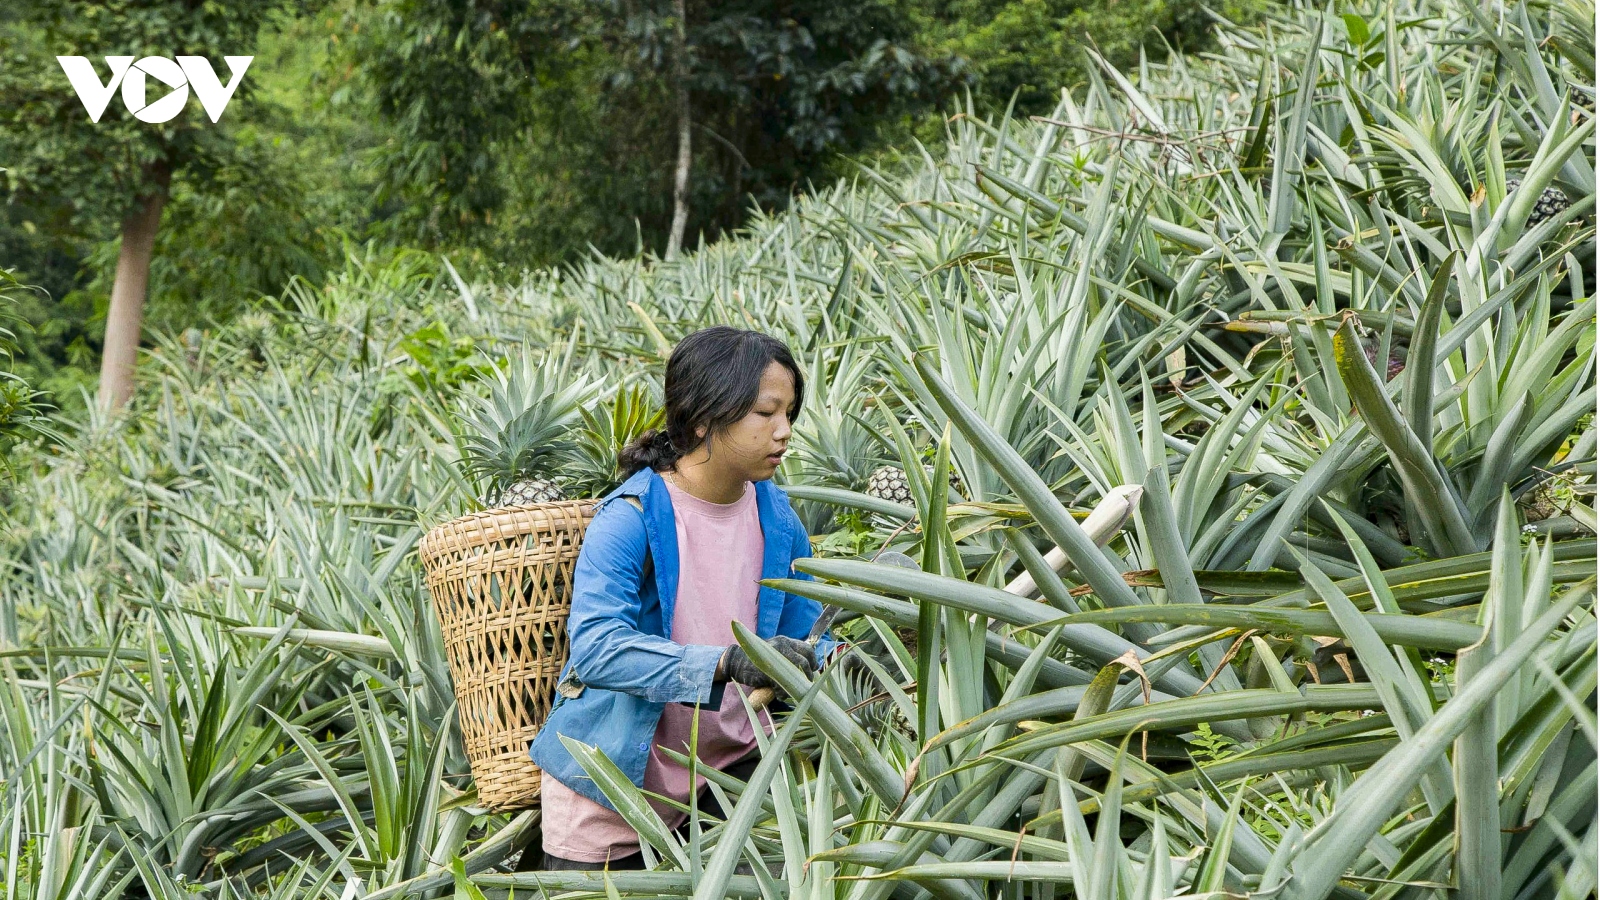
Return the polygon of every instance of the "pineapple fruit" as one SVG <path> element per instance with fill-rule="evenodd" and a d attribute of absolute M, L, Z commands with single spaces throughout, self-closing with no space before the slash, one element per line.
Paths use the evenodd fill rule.
<path fill-rule="evenodd" d="M 1596 110 L 1593 88 L 1580 88 L 1576 86 L 1569 86 L 1568 90 L 1569 100 L 1573 105 L 1582 109 L 1593 115 Z"/>
<path fill-rule="evenodd" d="M 884 465 L 873 471 L 869 476 L 865 493 L 874 498 L 897 503 L 908 504 L 912 503 L 912 495 L 906 472 L 898 466 Z"/>
<path fill-rule="evenodd" d="M 1377 357 L 1378 348 L 1376 342 L 1363 342 L 1363 350 L 1368 360 L 1387 380 L 1391 380 L 1398 376 L 1405 368 L 1406 352 L 1406 347 L 1398 344 L 1390 346 L 1389 356 L 1385 365 L 1380 366 Z"/>
<path fill-rule="evenodd" d="M 488 479 L 486 489 L 478 499 L 485 508 L 525 506 L 567 499 L 568 495 L 556 478 L 558 470 L 572 457 L 576 445 L 570 433 L 584 403 L 592 399 L 598 385 L 583 376 L 564 384 L 555 373 L 556 363 L 538 368 L 525 358 L 521 366 L 509 373 L 497 370 L 490 382 L 489 397 L 477 399 L 472 410 L 464 418 L 463 462 L 469 476 Z"/>
<path fill-rule="evenodd" d="M 876 469 L 869 475 L 867 486 L 864 493 L 874 498 L 908 505 L 915 503 L 905 469 L 894 465 L 885 465 Z M 958 474 L 952 469 L 949 476 L 949 482 L 952 489 L 964 494 L 964 486 Z M 924 466 L 924 470 L 931 476 L 932 466 Z"/>
<path fill-rule="evenodd" d="M 1568 209 L 1571 205 L 1571 201 L 1564 192 L 1553 186 L 1544 189 L 1534 207 L 1525 226 L 1531 228 L 1536 226 Z M 1520 187 L 1521 178 L 1506 178 L 1506 186 L 1508 197 Z"/>
<path fill-rule="evenodd" d="M 492 502 L 495 507 L 527 506 L 568 499 L 567 492 L 554 480 L 534 475 L 510 483 Z M 487 506 L 491 503 L 489 499 L 490 493 L 486 492 L 480 500 Z"/>

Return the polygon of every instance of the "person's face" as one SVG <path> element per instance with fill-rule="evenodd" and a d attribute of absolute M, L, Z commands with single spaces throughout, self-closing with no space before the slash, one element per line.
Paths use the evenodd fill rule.
<path fill-rule="evenodd" d="M 789 370 L 777 362 L 771 362 L 764 371 L 755 403 L 744 417 L 711 437 L 711 464 L 745 480 L 759 481 L 771 478 L 778 467 L 792 432 L 789 411 L 794 402 L 795 392 L 794 379 Z"/>

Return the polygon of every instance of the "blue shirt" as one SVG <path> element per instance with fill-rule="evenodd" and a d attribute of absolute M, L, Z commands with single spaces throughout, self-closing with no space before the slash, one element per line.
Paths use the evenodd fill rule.
<path fill-rule="evenodd" d="M 530 746 L 529 755 L 546 775 L 607 808 L 615 809 L 557 737 L 562 734 L 602 751 L 641 788 L 651 742 L 665 703 L 698 704 L 713 708 L 721 704 L 724 683 L 712 681 L 725 646 L 676 644 L 670 634 L 678 582 L 678 547 L 672 504 L 664 482 L 654 470 L 645 467 L 603 499 L 585 533 L 573 577 L 573 596 L 567 625 L 571 648 L 560 682 L 583 690 L 558 691 L 551 713 Z M 764 546 L 762 578 L 811 577 L 791 570 L 793 560 L 811 555 L 808 534 L 782 490 L 768 480 L 754 483 Z M 781 634 L 805 640 L 822 609 L 818 602 L 764 586 L 758 592 L 756 634 L 764 639 Z M 825 635 L 814 650 L 819 667 L 835 643 Z M 636 497 L 641 507 L 616 500 Z"/>

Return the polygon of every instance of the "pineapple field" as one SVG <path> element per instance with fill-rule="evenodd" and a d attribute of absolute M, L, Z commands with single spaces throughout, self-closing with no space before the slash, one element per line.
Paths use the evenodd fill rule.
<path fill-rule="evenodd" d="M 1593 897 L 1597 886 L 1595 200 L 1593 0 L 1355 0 L 1337 10 L 1291 2 L 1249 29 L 1219 22 L 1216 50 L 1096 69 L 1045 117 L 974 108 L 949 119 L 944 146 L 910 146 L 678 260 L 600 258 L 504 284 L 470 283 L 446 259 L 357 249 L 325 290 L 291 285 L 277 304 L 214 330 L 156 339 L 129 415 L 58 423 L 62 438 L 18 452 L 0 529 L 0 883 L 13 900 L 606 897 L 1111 900 L 1211 897 L 1520 900 Z M 647 872 L 535 872 L 539 809 L 493 813 L 478 803 L 458 729 L 452 683 L 416 547 L 430 527 L 483 507 L 595 496 L 617 483 L 615 451 L 659 419 L 659 372 L 679 336 L 721 322 L 783 336 L 806 371 L 807 399 L 779 478 L 811 532 L 816 555 L 777 586 L 843 609 L 833 633 L 855 642 L 854 663 L 809 678 L 757 640 L 746 649 L 794 697 L 748 783 L 705 769 L 728 819 L 694 814 L 681 841 L 602 755 L 582 761 L 643 838 Z M 918 569 L 882 564 L 887 550 L 909 555 Z"/>

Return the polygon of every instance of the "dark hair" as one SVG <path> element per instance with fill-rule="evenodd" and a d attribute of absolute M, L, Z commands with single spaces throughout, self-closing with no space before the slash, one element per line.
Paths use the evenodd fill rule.
<path fill-rule="evenodd" d="M 675 346 L 667 363 L 665 377 L 665 427 L 644 432 L 618 454 L 619 465 L 627 476 L 647 467 L 663 471 L 703 443 L 695 431 L 704 426 L 706 438 L 747 416 L 758 398 L 762 374 L 774 361 L 789 370 L 794 380 L 794 401 L 787 413 L 792 421 L 798 414 L 803 403 L 804 379 L 786 343 L 765 333 L 715 325 L 689 334 Z"/>

